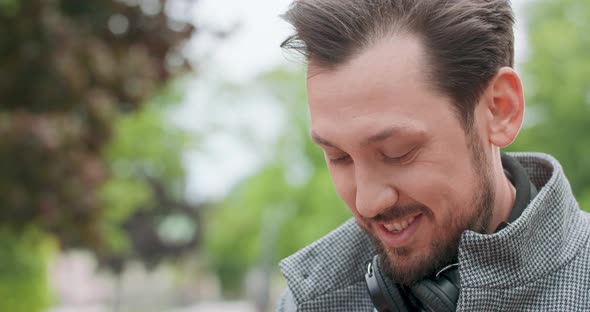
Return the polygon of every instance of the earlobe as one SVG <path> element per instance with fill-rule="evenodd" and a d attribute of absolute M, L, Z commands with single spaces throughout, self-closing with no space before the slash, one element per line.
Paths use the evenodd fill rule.
<path fill-rule="evenodd" d="M 489 136 L 491 143 L 499 147 L 505 147 L 511 144 L 515 139 L 521 127 L 524 115 L 524 98 L 522 84 L 518 75 L 512 68 L 506 67 L 502 67 L 498 72 L 491 82 L 488 90 L 490 94 L 488 105 L 491 118 L 489 125 Z"/>

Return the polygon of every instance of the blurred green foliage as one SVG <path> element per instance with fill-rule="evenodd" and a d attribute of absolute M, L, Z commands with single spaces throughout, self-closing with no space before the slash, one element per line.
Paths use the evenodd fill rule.
<path fill-rule="evenodd" d="M 128 5 L 119 1 L 27 0 L 14 2 L 4 1 L 0 11 L 0 93 L 2 100 L 0 110 L 0 197 L 0 222 L 19 230 L 33 224 L 57 236 L 63 247 L 84 247 L 99 250 L 104 244 L 101 222 L 106 208 L 97 197 L 97 189 L 109 178 L 109 171 L 102 156 L 102 150 L 109 141 L 114 130 L 113 126 L 120 114 L 137 110 L 174 75 L 189 68 L 178 48 L 193 32 L 193 27 L 171 19 L 162 11 L 167 1 L 158 2 L 162 10 L 148 14 L 137 5 Z"/>
<path fill-rule="evenodd" d="M 112 139 L 102 152 L 109 169 L 109 180 L 98 189 L 98 199 L 105 208 L 102 217 L 102 231 L 107 238 L 108 249 L 98 253 L 100 262 L 119 272 L 126 260 L 135 259 L 150 265 L 154 265 L 167 256 L 170 248 L 176 252 L 196 246 L 197 233 L 192 230 L 178 242 L 183 248 L 166 239 L 167 235 L 176 235 L 179 226 L 164 226 L 172 220 L 181 220 L 175 225 L 189 223 L 191 227 L 198 227 L 198 206 L 185 201 L 185 171 L 182 160 L 183 152 L 196 141 L 194 136 L 172 124 L 166 119 L 172 107 L 170 103 L 182 103 L 180 96 L 184 83 L 177 81 L 164 89 L 144 105 L 143 109 L 135 113 L 121 116 L 114 122 Z"/>
<path fill-rule="evenodd" d="M 180 92 L 178 83 L 165 89 L 152 100 L 148 102 L 142 110 L 133 114 L 128 114 L 117 118 L 113 126 L 113 137 L 105 149 L 103 155 L 109 166 L 110 172 L 109 180 L 99 188 L 99 197 L 101 204 L 108 208 L 103 213 L 105 224 L 109 229 L 105 232 L 111 237 L 110 242 L 115 250 L 124 250 L 129 247 L 126 236 L 121 225 L 140 207 L 148 205 L 157 200 L 147 178 L 155 179 L 166 185 L 167 189 L 173 191 L 175 197 L 180 198 L 184 197 L 184 189 L 185 171 L 182 165 L 182 155 L 190 141 L 190 135 L 185 131 L 175 127 L 165 119 L 169 103 L 180 103 L 182 99 L 176 97 Z"/>
<path fill-rule="evenodd" d="M 5 227 L 0 227 L 0 258 L 2 264 L 0 268 L 0 311 L 23 312 L 43 311 L 51 302 L 50 294 L 47 288 L 47 259 L 57 247 L 54 241 L 33 227 L 28 228 L 18 233 Z"/>
<path fill-rule="evenodd" d="M 154 1 L 155 7 L 149 12 L 137 2 L 112 0 L 103 1 L 53 0 L 0 0 L 0 121 L 0 243 L 3 247 L 0 251 L 0 311 L 41 311 L 47 303 L 46 263 L 47 254 L 44 242 L 52 237 L 60 248 L 87 248 L 100 255 L 114 255 L 128 247 L 120 229 L 124 219 L 152 197 L 153 189 L 131 179 L 148 177 L 155 181 L 161 179 L 177 189 L 184 177 L 180 165 L 180 146 L 185 143 L 183 135 L 167 129 L 160 111 L 152 109 L 135 116 L 138 111 L 175 76 L 189 69 L 188 63 L 180 52 L 182 45 L 194 33 L 194 27 L 185 21 L 173 19 L 164 12 L 167 1 Z M 114 134 L 115 142 L 107 148 Z M 140 177 L 138 167 L 145 169 Z"/>
<path fill-rule="evenodd" d="M 278 70 L 259 79 L 255 84 L 265 87 L 284 108 L 287 118 L 287 125 L 283 130 L 271 161 L 256 174 L 244 180 L 220 205 L 209 210 L 206 243 L 211 265 L 220 275 L 224 286 L 229 294 L 236 294 L 248 269 L 261 263 L 261 258 L 270 257 L 275 261 L 289 255 L 325 234 L 351 215 L 335 194 L 321 151 L 312 144 L 308 137 L 307 108 L 303 73 Z M 590 37 L 585 33 L 590 27 L 590 2 L 585 0 L 570 0 L 562 1 L 539 0 L 531 1 L 527 16 L 530 43 L 528 59 L 524 68 L 524 77 L 527 99 L 527 122 L 518 139 L 508 150 L 517 151 L 538 151 L 552 153 L 562 164 L 583 207 L 590 208 L 590 140 L 590 74 L 590 62 L 587 55 L 590 50 Z M 265 245 L 270 245 L 275 252 L 269 254 Z"/>
<path fill-rule="evenodd" d="M 590 211 L 590 44 L 590 37 L 587 32 L 590 27 L 590 2 L 583 0 L 565 0 L 561 1 L 537 0 L 529 3 L 527 14 L 527 24 L 530 47 L 528 58 L 525 65 L 523 78 L 527 102 L 526 123 L 517 140 L 509 150 L 534 151 L 545 152 L 554 156 L 560 161 L 571 184 L 574 192 L 583 208 Z"/>
<path fill-rule="evenodd" d="M 285 109 L 286 123 L 279 138 L 270 161 L 256 174 L 244 180 L 220 205 L 212 207 L 208 210 L 205 240 L 210 263 L 219 275 L 227 293 L 231 295 L 237 295 L 244 276 L 248 268 L 259 266 L 268 258 L 276 260 L 286 256 L 317 239 L 320 235 L 325 234 L 348 218 L 350 214 L 334 191 L 329 173 L 326 169 L 322 151 L 311 143 L 308 137 L 308 117 L 306 108 L 305 79 L 303 72 L 299 71 L 277 70 L 261 77 L 253 83 L 263 85 Z M 252 89 L 245 85 L 244 90 Z"/>

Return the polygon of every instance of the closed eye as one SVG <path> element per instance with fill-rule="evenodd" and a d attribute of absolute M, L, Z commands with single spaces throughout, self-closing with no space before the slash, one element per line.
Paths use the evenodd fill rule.
<path fill-rule="evenodd" d="M 345 155 L 337 158 L 329 158 L 329 162 L 334 165 L 341 165 L 349 163 L 353 160 L 351 158 L 349 155 Z"/>
<path fill-rule="evenodd" d="M 383 160 L 385 163 L 392 164 L 404 164 L 412 160 L 413 156 L 416 154 L 417 148 L 416 146 L 406 153 L 400 156 L 391 157 L 384 154 L 383 155 Z"/>

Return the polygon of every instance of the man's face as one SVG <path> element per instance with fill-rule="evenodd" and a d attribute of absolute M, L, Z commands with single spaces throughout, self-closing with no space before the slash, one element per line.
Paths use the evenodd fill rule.
<path fill-rule="evenodd" d="M 309 63 L 308 95 L 311 117 L 311 135 L 315 142 L 322 147 L 337 192 L 347 205 L 357 220 L 374 239 L 385 260 L 385 267 L 396 281 L 407 285 L 439 269 L 455 257 L 461 233 L 468 228 L 482 233 L 488 227 L 494 202 L 494 185 L 477 125 L 477 111 L 475 126 L 467 135 L 451 105 L 450 98 L 435 91 L 426 80 L 426 64 L 420 42 L 410 37 L 398 37 L 373 46 L 347 63 L 333 70 L 323 70 Z"/>

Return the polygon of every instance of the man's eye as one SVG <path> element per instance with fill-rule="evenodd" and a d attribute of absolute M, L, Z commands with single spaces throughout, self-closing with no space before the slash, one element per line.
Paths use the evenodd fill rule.
<path fill-rule="evenodd" d="M 329 162 L 332 164 L 336 165 L 340 165 L 348 163 L 352 160 L 350 156 L 349 155 L 345 155 L 340 157 L 334 158 L 329 158 Z"/>
<path fill-rule="evenodd" d="M 416 149 L 417 148 L 412 149 L 406 153 L 400 156 L 391 157 L 384 154 L 383 155 L 384 160 L 386 163 L 393 164 L 402 164 L 407 162 L 412 159 L 415 153 Z"/>

